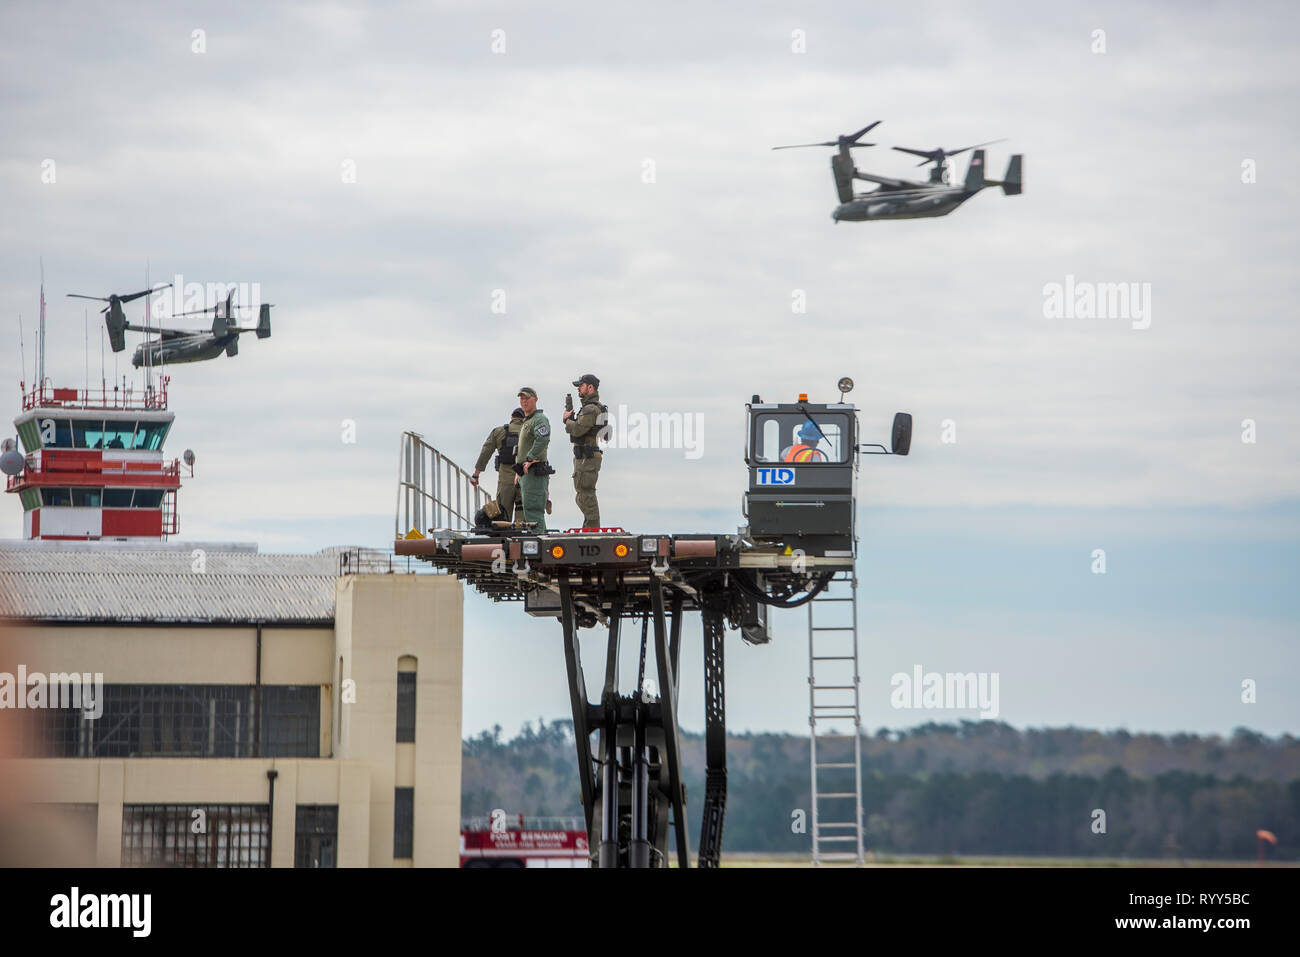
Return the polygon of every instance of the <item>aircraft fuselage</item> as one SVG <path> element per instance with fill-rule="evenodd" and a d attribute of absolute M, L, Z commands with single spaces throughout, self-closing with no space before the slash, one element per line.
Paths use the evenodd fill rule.
<path fill-rule="evenodd" d="M 856 195 L 853 200 L 840 204 L 832 214 L 833 221 L 857 221 L 892 219 L 925 218 L 946 215 L 974 196 L 979 190 L 970 191 L 961 186 L 941 187 L 936 186 L 902 190 L 882 189 Z"/>
<path fill-rule="evenodd" d="M 234 334 L 219 337 L 210 335 L 195 335 L 150 342 L 137 347 L 132 360 L 133 366 L 138 368 L 144 366 L 146 349 L 150 352 L 150 365 L 175 364 L 199 361 L 215 358 L 224 352 L 231 339 L 237 338 Z"/>

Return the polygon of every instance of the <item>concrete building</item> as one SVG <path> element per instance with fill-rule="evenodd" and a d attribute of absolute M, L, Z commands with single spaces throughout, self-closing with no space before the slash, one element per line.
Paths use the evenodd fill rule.
<path fill-rule="evenodd" d="M 370 573 L 358 568 L 357 552 L 335 548 L 311 555 L 261 554 L 250 546 L 103 542 L 0 542 L 0 850 L 5 863 L 116 866 L 458 866 L 461 740 L 462 590 L 457 579 L 439 574 Z"/>

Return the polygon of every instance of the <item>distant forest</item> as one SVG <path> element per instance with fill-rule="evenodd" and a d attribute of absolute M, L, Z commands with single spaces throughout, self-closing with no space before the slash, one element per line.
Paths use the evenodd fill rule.
<path fill-rule="evenodd" d="M 1071 728 L 1018 730 L 1000 722 L 963 722 L 959 724 L 929 724 L 905 731 L 882 730 L 861 740 L 867 847 L 879 854 L 907 854 L 1224 859 L 1254 859 L 1257 829 L 1268 829 L 1279 838 L 1267 855 L 1274 860 L 1300 860 L 1300 740 L 1286 734 L 1274 740 L 1241 727 L 1230 737 L 1102 732 Z M 463 742 L 462 814 L 479 816 L 500 807 L 512 815 L 581 815 L 571 721 L 537 721 L 506 742 L 499 727 Z M 807 852 L 810 836 L 793 830 L 809 809 L 809 739 L 784 734 L 743 734 L 728 738 L 728 795 L 723 846 L 729 851 Z M 684 733 L 688 817 L 695 840 L 704 774 L 703 735 Z M 829 802 L 822 800 L 822 819 L 850 820 Z M 840 760 L 819 741 L 819 761 Z M 1096 833 L 1097 808 L 1105 812 L 1105 833 Z M 852 737 L 840 743 L 851 755 Z"/>

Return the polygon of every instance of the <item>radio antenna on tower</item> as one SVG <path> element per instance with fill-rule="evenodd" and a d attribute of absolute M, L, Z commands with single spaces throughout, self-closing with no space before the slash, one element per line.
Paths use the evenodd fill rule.
<path fill-rule="evenodd" d="M 41 282 L 39 319 L 37 341 L 37 355 L 36 359 L 37 365 L 37 387 L 39 396 L 43 388 L 45 377 L 45 338 L 46 304 L 44 289 L 43 258 L 40 262 Z"/>

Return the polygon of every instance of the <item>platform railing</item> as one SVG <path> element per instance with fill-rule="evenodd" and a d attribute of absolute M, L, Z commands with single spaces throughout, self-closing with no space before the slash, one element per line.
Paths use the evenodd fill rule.
<path fill-rule="evenodd" d="M 586 831 L 585 820 L 579 816 L 537 816 L 517 814 L 507 814 L 497 819 L 498 826 L 510 831 L 535 831 L 539 830 L 566 831 Z M 485 831 L 494 829 L 492 815 L 462 816 L 461 823 L 461 831 Z"/>
<path fill-rule="evenodd" d="M 399 450 L 399 470 L 394 537 L 401 538 L 414 529 L 424 536 L 433 528 L 469 528 L 473 526 L 473 514 L 493 497 L 482 488 L 473 484 L 469 473 L 424 441 L 418 433 L 403 432 Z"/>
<path fill-rule="evenodd" d="M 104 382 L 99 389 L 81 388 L 59 388 L 52 385 L 49 379 L 29 389 L 22 385 L 22 405 L 24 411 L 47 407 L 55 407 L 130 410 L 165 410 L 167 406 L 167 393 L 170 377 L 163 376 L 159 386 L 149 389 L 140 389 L 115 386 L 110 390 Z"/>

